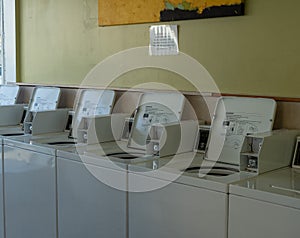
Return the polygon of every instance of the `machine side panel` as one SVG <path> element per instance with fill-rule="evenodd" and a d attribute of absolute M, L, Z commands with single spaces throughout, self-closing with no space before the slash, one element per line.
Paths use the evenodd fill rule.
<path fill-rule="evenodd" d="M 117 177 L 126 184 L 126 172 L 114 170 L 92 165 L 86 165 L 80 162 L 58 158 L 58 232 L 60 238 L 104 237 L 111 237 L 126 238 L 126 192 L 115 189 L 103 183 L 96 178 L 97 174 L 101 176 L 103 174 L 109 178 Z"/>
<path fill-rule="evenodd" d="M 176 183 L 172 183 L 159 189 L 147 192 L 129 192 L 129 238 L 147 238 L 160 237 L 171 238 L 194 237 L 204 237 L 225 238 L 227 234 L 227 203 L 228 199 L 227 194 Z M 159 184 L 158 179 L 143 176 L 129 173 L 129 191 L 134 190 L 135 184 L 145 183 L 145 186 L 153 184 Z"/>
<path fill-rule="evenodd" d="M 6 238 L 18 238 L 22 237 L 41 238 L 52 238 L 56 236 L 56 200 L 55 177 L 55 158 L 54 156 L 5 145 L 4 148 L 4 164 L 5 186 L 5 204 L 6 226 Z"/>
<path fill-rule="evenodd" d="M 271 203 L 248 198 L 234 195 L 229 195 L 229 231 L 228 237 L 233 238 L 263 238 L 270 237 L 274 238 L 291 237 L 299 237 L 299 230 L 300 210 Z"/>

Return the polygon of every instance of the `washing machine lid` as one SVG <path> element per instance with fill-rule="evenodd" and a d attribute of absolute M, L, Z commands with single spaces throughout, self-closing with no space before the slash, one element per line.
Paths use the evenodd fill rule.
<path fill-rule="evenodd" d="M 112 90 L 100 90 L 90 89 L 86 89 L 81 91 L 79 98 L 75 107 L 75 112 L 73 120 L 72 127 L 73 128 L 72 133 L 74 138 L 77 138 L 77 129 L 82 118 L 85 117 L 92 116 L 107 115 L 111 113 L 113 106 L 115 98 L 115 92 Z"/>
<path fill-rule="evenodd" d="M 249 198 L 281 205 L 295 208 L 300 209 L 300 170 L 295 168 L 285 167 L 287 168 L 280 169 L 273 171 L 248 179 L 240 181 L 230 185 L 230 194 L 232 194 L 244 197 Z"/>
<path fill-rule="evenodd" d="M 128 147 L 136 149 L 146 150 L 146 142 L 151 125 L 155 123 L 159 123 L 164 124 L 169 123 L 176 122 L 180 121 L 182 114 L 183 109 L 185 102 L 185 98 L 183 94 L 177 93 L 144 93 L 140 98 L 139 106 L 136 112 L 130 136 L 128 142 Z"/>
<path fill-rule="evenodd" d="M 30 100 L 28 111 L 42 111 L 55 110 L 57 107 L 59 102 L 60 94 L 60 88 L 52 87 L 35 87 Z"/>
<path fill-rule="evenodd" d="M 19 86 L 17 85 L 0 85 L 0 106 L 9 105 L 14 105 L 16 102 L 19 92 Z"/>
<path fill-rule="evenodd" d="M 208 149 L 205 157 L 209 160 L 239 165 L 240 161 L 240 152 L 245 136 L 250 133 L 258 133 L 270 131 L 272 130 L 276 109 L 276 103 L 273 99 L 259 98 L 233 97 L 221 97 L 218 101 L 215 110 L 212 122 L 210 137 L 209 138 Z"/>

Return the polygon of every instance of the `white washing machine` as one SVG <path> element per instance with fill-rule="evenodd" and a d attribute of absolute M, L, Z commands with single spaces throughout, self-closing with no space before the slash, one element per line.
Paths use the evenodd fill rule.
<path fill-rule="evenodd" d="M 240 173 L 240 153 L 242 149 L 244 137 L 249 133 L 269 132 L 272 128 L 276 105 L 273 100 L 265 99 L 223 97 L 218 101 L 212 123 L 209 144 L 205 156 L 199 154 L 187 153 L 177 155 L 175 160 L 171 158 L 161 158 L 151 164 L 144 163 L 129 165 L 128 184 L 129 238 L 147 237 L 155 237 L 227 237 L 228 209 L 228 202 L 229 184 L 235 181 L 239 181 L 253 175 L 246 173 Z M 195 158 L 189 168 L 186 167 L 191 158 Z M 180 176 L 180 171 L 186 171 Z"/>
<path fill-rule="evenodd" d="M 19 91 L 19 87 L 16 85 L 11 86 L 5 85 L 0 85 L 0 115 L 1 127 L 3 126 L 5 129 L 7 125 L 12 125 L 12 120 L 17 120 L 17 115 L 13 112 L 9 110 L 12 109 L 13 111 L 13 106 L 15 105 L 18 95 Z M 4 238 L 4 222 L 3 201 L 3 188 L 2 157 L 2 138 L 0 138 L 1 142 L 0 153 L 1 153 L 0 174 L 0 206 L 0 238 Z M 18 120 L 16 123 L 17 124 L 21 121 L 21 117 L 19 122 Z"/>
<path fill-rule="evenodd" d="M 4 162 L 2 157 L 4 153 L 5 149 L 2 148 L 3 144 L 2 138 L 8 136 L 25 134 L 20 125 L 24 111 L 25 104 L 16 104 L 19 91 L 19 86 L 15 85 L 0 85 L 0 124 L 1 146 L 1 198 L 1 220 L 0 237 L 5 237 L 4 226 L 5 228 L 4 221 L 7 222 L 7 218 L 3 211 L 4 211 L 4 206 L 3 193 L 4 189 L 3 185 L 5 180 L 3 172 L 4 170 L 3 166 Z M 58 99 L 59 98 L 60 90 L 56 88 L 42 87 L 36 87 L 31 98 L 31 103 L 29 107 L 29 110 L 41 111 L 46 110 L 52 110 L 56 108 Z M 40 96 L 47 94 L 44 99 L 53 99 L 53 103 L 49 100 L 43 100 L 44 98 Z M 43 104 L 38 108 L 35 106 L 40 104 Z"/>
<path fill-rule="evenodd" d="M 230 185 L 229 206 L 229 226 L 228 233 L 230 238 L 249 238 L 255 237 L 260 238 L 271 237 L 275 238 L 290 237 L 299 237 L 298 227 L 300 218 L 300 170 L 295 168 L 288 168 L 290 167 L 266 173 L 253 178 L 249 179 Z"/>
<path fill-rule="evenodd" d="M 5 219 L 5 237 L 56 237 L 56 186 L 55 149 L 47 148 L 36 145 L 28 145 L 9 138 L 14 137 L 4 137 L 2 150 L 3 162 L 4 195 Z M 32 127 L 28 127 L 29 129 L 36 128 L 34 124 L 35 115 L 50 115 L 50 111 L 55 113 L 60 94 L 60 88 L 44 87 L 37 87 L 34 92 L 29 105 L 28 113 L 26 114 L 25 121 L 27 116 L 33 116 L 26 121 L 31 123 Z M 57 123 L 51 122 L 48 124 L 43 117 L 37 120 L 37 124 L 45 123 L 51 128 Z M 66 119 L 67 119 L 67 111 L 61 111 Z"/>

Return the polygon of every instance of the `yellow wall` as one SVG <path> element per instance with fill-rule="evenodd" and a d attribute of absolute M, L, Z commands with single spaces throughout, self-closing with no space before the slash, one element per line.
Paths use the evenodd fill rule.
<path fill-rule="evenodd" d="M 197 59 L 210 73 L 223 93 L 250 94 L 293 97 L 300 97 L 300 32 L 299 28 L 300 16 L 300 1 L 292 0 L 246 0 L 246 16 L 174 22 L 179 25 L 179 46 L 181 51 Z M 147 46 L 149 41 L 149 24 L 103 27 L 97 27 L 97 0 L 19 0 L 19 24 L 18 45 L 19 55 L 18 68 L 19 82 L 49 84 L 80 85 L 87 73 L 99 62 L 109 56 L 125 49 L 141 46 Z M 182 90 L 192 90 L 191 86 L 183 79 L 174 74 L 148 69 L 129 73 L 115 82 L 113 86 L 124 87 L 129 87 L 142 82 L 155 81 L 167 83 Z M 100 76 L 98 86 L 102 86 Z"/>

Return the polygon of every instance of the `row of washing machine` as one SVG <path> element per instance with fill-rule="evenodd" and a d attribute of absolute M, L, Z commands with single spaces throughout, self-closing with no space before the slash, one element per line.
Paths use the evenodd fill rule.
<path fill-rule="evenodd" d="M 57 109 L 60 96 L 60 89 L 53 87 L 38 87 L 34 89 L 28 105 L 25 109 L 24 117 L 22 125 L 20 124 L 21 118 L 10 123 L 11 119 L 2 124 L 1 133 L 3 139 L 1 150 L 2 154 L 1 199 L 3 200 L 1 204 L 1 237 L 57 237 L 57 176 L 56 147 L 50 143 L 62 138 L 66 144 L 74 144 L 74 140 L 72 133 L 65 131 L 66 125 L 72 109 Z M 76 117 L 78 119 L 83 116 L 107 114 L 111 112 L 111 109 L 115 95 L 113 91 L 90 90 L 88 94 L 84 93 L 80 94 L 84 99 L 78 106 Z M 21 107 L 15 103 L 18 95 L 19 86 L 3 86 L 1 88 L 1 98 L 5 99 L 0 109 L 13 108 L 22 112 L 21 116 L 24 111 L 24 105 Z M 49 138 L 49 142 L 44 145 L 35 143 L 35 141 Z M 72 125 L 77 125 L 79 121 L 73 120 Z M 7 118 L 14 118 L 14 115 L 8 114 Z M 14 100 L 9 100 L 6 98 L 14 98 Z M 101 104 L 105 104 L 104 108 Z"/>
<path fill-rule="evenodd" d="M 3 212 L 2 235 L 6 237 L 178 237 L 231 237 L 249 237 L 254 233 L 248 232 L 248 213 L 248 201 L 235 203 L 234 199 L 248 197 L 238 190 L 246 182 L 245 190 L 258 190 L 251 181 L 276 172 L 267 172 L 289 165 L 292 156 L 294 143 L 299 131 L 282 130 L 271 132 L 274 118 L 276 105 L 272 99 L 261 99 L 224 97 L 219 100 L 216 107 L 206 148 L 204 154 L 196 151 L 201 143 L 198 122 L 181 120 L 185 99 L 181 94 L 149 93 L 138 95 L 134 114 L 129 110 L 111 114 L 116 103 L 113 91 L 103 90 L 83 90 L 77 97 L 71 132 L 36 129 L 35 120 L 43 110 L 28 110 L 32 115 L 29 121 L 28 132 L 25 136 L 12 136 L 3 138 L 2 157 Z M 293 193 L 290 188 L 284 187 L 280 192 Z M 252 225 L 261 224 L 258 219 L 251 217 L 257 222 Z M 43 98 L 31 101 L 45 102 Z M 294 204 L 300 204 L 296 197 Z M 252 215 L 257 215 L 252 208 Z M 259 205 L 258 210 L 263 213 Z"/>
<path fill-rule="evenodd" d="M 57 237 L 69 237 L 76 233 L 77 238 L 85 235 L 92 236 L 103 235 L 113 237 L 121 237 L 126 235 L 126 186 L 126 173 L 122 172 L 120 184 L 124 184 L 123 192 L 111 188 L 98 181 L 94 176 L 89 176 L 86 163 L 82 164 L 77 151 L 84 151 L 87 146 L 79 142 L 84 141 L 88 142 L 95 141 L 94 134 L 99 132 L 96 125 L 101 124 L 101 133 L 96 135 L 98 141 L 106 141 L 117 140 L 121 135 L 116 128 L 120 128 L 120 120 L 125 120 L 127 115 L 130 124 L 132 113 L 116 113 L 110 116 L 115 99 L 115 93 L 111 90 L 82 90 L 75 101 L 75 109 L 71 129 L 68 133 L 63 130 L 66 126 L 67 117 L 61 118 L 51 115 L 63 109 L 57 109 L 60 89 L 39 87 L 34 91 L 27 110 L 23 125 L 23 129 L 19 126 L 3 127 L 2 163 L 3 207 L 3 229 L 2 233 L 4 237 Z M 184 102 L 184 95 L 163 93 L 157 94 L 151 93 L 137 96 L 137 104 L 141 105 L 135 113 L 135 119 L 129 142 L 123 140 L 119 142 L 120 147 L 112 148 L 110 142 L 106 147 L 105 153 L 112 149 L 111 156 L 120 156 L 120 152 L 124 153 L 125 157 L 133 153 L 139 155 L 144 144 L 147 139 L 146 134 L 147 130 L 152 124 L 175 123 L 180 119 Z M 77 192 L 85 197 L 72 196 L 72 191 L 65 193 L 64 186 L 69 187 L 78 176 L 78 186 L 85 183 L 88 194 L 81 189 Z M 58 157 L 59 149 L 66 149 L 71 150 L 71 160 Z M 108 169 L 100 167 L 101 174 L 110 174 L 110 164 L 104 160 L 104 164 L 109 164 Z M 92 215 L 91 210 L 96 212 L 95 218 L 87 219 L 84 215 Z M 74 215 L 75 208 L 80 208 L 78 218 L 74 220 Z M 69 214 L 63 210 L 68 209 L 68 203 L 74 208 Z M 67 226 L 78 220 L 83 222 L 77 226 Z M 110 182 L 118 178 L 119 170 L 115 175 L 110 177 Z M 160 103 L 160 96 L 164 96 L 165 104 Z M 54 131 L 53 123 L 60 124 Z M 102 160 L 98 156 L 96 166 Z M 98 149 L 97 143 L 90 147 Z M 129 149 L 130 153 L 126 152 L 123 147 Z M 80 177 L 82 173 L 89 178 Z M 93 229 L 82 229 L 90 226 Z M 99 187 L 94 192 L 94 186 Z M 65 176 L 70 180 L 64 181 Z M 76 204 L 77 198 L 80 203 Z M 127 125 L 129 130 L 131 125 Z M 79 164 L 79 169 L 75 167 Z M 15 135 L 19 133 L 24 135 Z"/>

